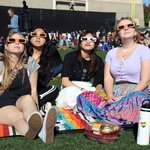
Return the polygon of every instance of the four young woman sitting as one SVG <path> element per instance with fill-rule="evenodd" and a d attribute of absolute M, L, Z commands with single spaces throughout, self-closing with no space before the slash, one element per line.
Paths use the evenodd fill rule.
<path fill-rule="evenodd" d="M 30 139 L 34 139 L 38 135 L 44 143 L 49 143 L 53 141 L 54 137 L 54 128 L 57 118 L 56 110 L 53 108 L 49 108 L 46 113 L 44 119 L 39 111 L 48 101 L 55 105 L 55 98 L 56 100 L 56 105 L 62 107 L 72 109 L 77 106 L 79 110 L 87 115 L 98 117 L 101 119 L 127 124 L 133 122 L 138 122 L 139 110 L 144 100 L 150 98 L 145 92 L 150 82 L 150 52 L 148 48 L 142 45 L 136 43 L 136 24 L 132 18 L 121 18 L 116 25 L 115 28 L 116 35 L 120 41 L 121 46 L 113 49 L 108 52 L 105 59 L 105 70 L 103 60 L 96 54 L 97 40 L 96 35 L 89 31 L 86 31 L 81 34 L 79 38 L 78 47 L 77 51 L 71 52 L 65 56 L 62 69 L 62 60 L 56 48 L 50 41 L 48 33 L 44 28 L 39 26 L 33 29 L 31 33 L 29 34 L 27 48 L 26 47 L 27 40 L 19 33 L 11 33 L 7 38 L 5 46 L 4 54 L 0 56 L 0 124 L 13 125 L 18 133 Z M 103 106 L 100 104 L 95 105 L 88 99 L 82 99 L 82 93 L 90 91 L 97 93 L 103 89 L 103 87 L 107 95 L 107 102 Z M 62 89 L 60 93 L 57 87 L 53 85 L 49 85 L 51 78 L 56 76 L 61 72 L 62 74 Z"/>

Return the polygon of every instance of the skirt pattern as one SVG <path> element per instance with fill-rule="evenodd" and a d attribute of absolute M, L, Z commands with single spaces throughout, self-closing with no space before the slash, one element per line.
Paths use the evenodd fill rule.
<path fill-rule="evenodd" d="M 102 120 L 107 120 L 121 124 L 129 124 L 138 122 L 139 118 L 140 107 L 141 107 L 143 101 L 146 99 L 150 100 L 150 96 L 148 95 L 144 92 L 140 91 L 136 91 L 136 92 L 129 93 L 128 95 L 123 97 L 121 100 L 113 102 L 106 102 L 102 101 L 102 105 L 95 105 L 93 102 L 83 95 L 83 93 L 79 95 L 77 99 L 77 103 L 78 109 L 86 115 L 89 115 L 93 117 L 97 117 Z"/>

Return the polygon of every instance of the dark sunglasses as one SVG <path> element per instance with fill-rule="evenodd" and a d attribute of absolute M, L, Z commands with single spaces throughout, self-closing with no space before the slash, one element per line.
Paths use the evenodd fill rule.
<path fill-rule="evenodd" d="M 26 43 L 26 39 L 13 38 L 9 38 L 8 36 L 7 41 L 9 43 L 11 43 L 18 42 L 22 44 L 25 44 Z"/>
<path fill-rule="evenodd" d="M 117 28 L 118 31 L 123 30 L 126 28 L 135 28 L 135 24 L 131 23 L 132 24 L 127 24 L 119 26 Z"/>
<path fill-rule="evenodd" d="M 97 40 L 97 38 L 93 37 L 81 37 L 81 41 L 87 41 L 87 40 L 95 43 Z"/>
<path fill-rule="evenodd" d="M 30 36 L 35 37 L 40 36 L 42 38 L 46 38 L 47 36 L 47 34 L 45 33 L 40 33 L 32 32 L 31 31 Z"/>

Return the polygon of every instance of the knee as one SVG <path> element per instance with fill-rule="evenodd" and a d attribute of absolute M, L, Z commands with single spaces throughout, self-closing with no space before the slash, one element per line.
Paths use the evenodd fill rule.
<path fill-rule="evenodd" d="M 34 101 L 31 95 L 25 95 L 24 98 L 24 100 L 22 101 L 32 103 Z"/>
<path fill-rule="evenodd" d="M 21 106 L 22 106 L 33 103 L 34 101 L 34 100 L 31 95 L 26 95 L 24 96 L 19 99 L 18 99 L 17 103 Z"/>

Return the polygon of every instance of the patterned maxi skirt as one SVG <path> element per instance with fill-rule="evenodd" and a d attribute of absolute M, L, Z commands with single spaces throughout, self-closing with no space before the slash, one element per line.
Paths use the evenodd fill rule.
<path fill-rule="evenodd" d="M 104 99 L 97 98 L 96 94 L 95 92 L 91 93 L 87 92 L 80 94 L 77 98 L 77 106 L 79 110 L 80 111 L 86 115 L 89 115 L 93 117 L 97 117 L 101 120 L 106 120 L 114 122 L 121 124 L 126 124 L 137 123 L 139 119 L 139 114 L 142 103 L 145 100 L 150 100 L 150 96 L 143 91 L 129 92 L 137 85 L 128 83 L 124 84 L 115 84 L 114 87 L 114 96 L 118 96 L 122 95 L 123 97 L 121 100 L 112 102 L 105 102 Z"/>

